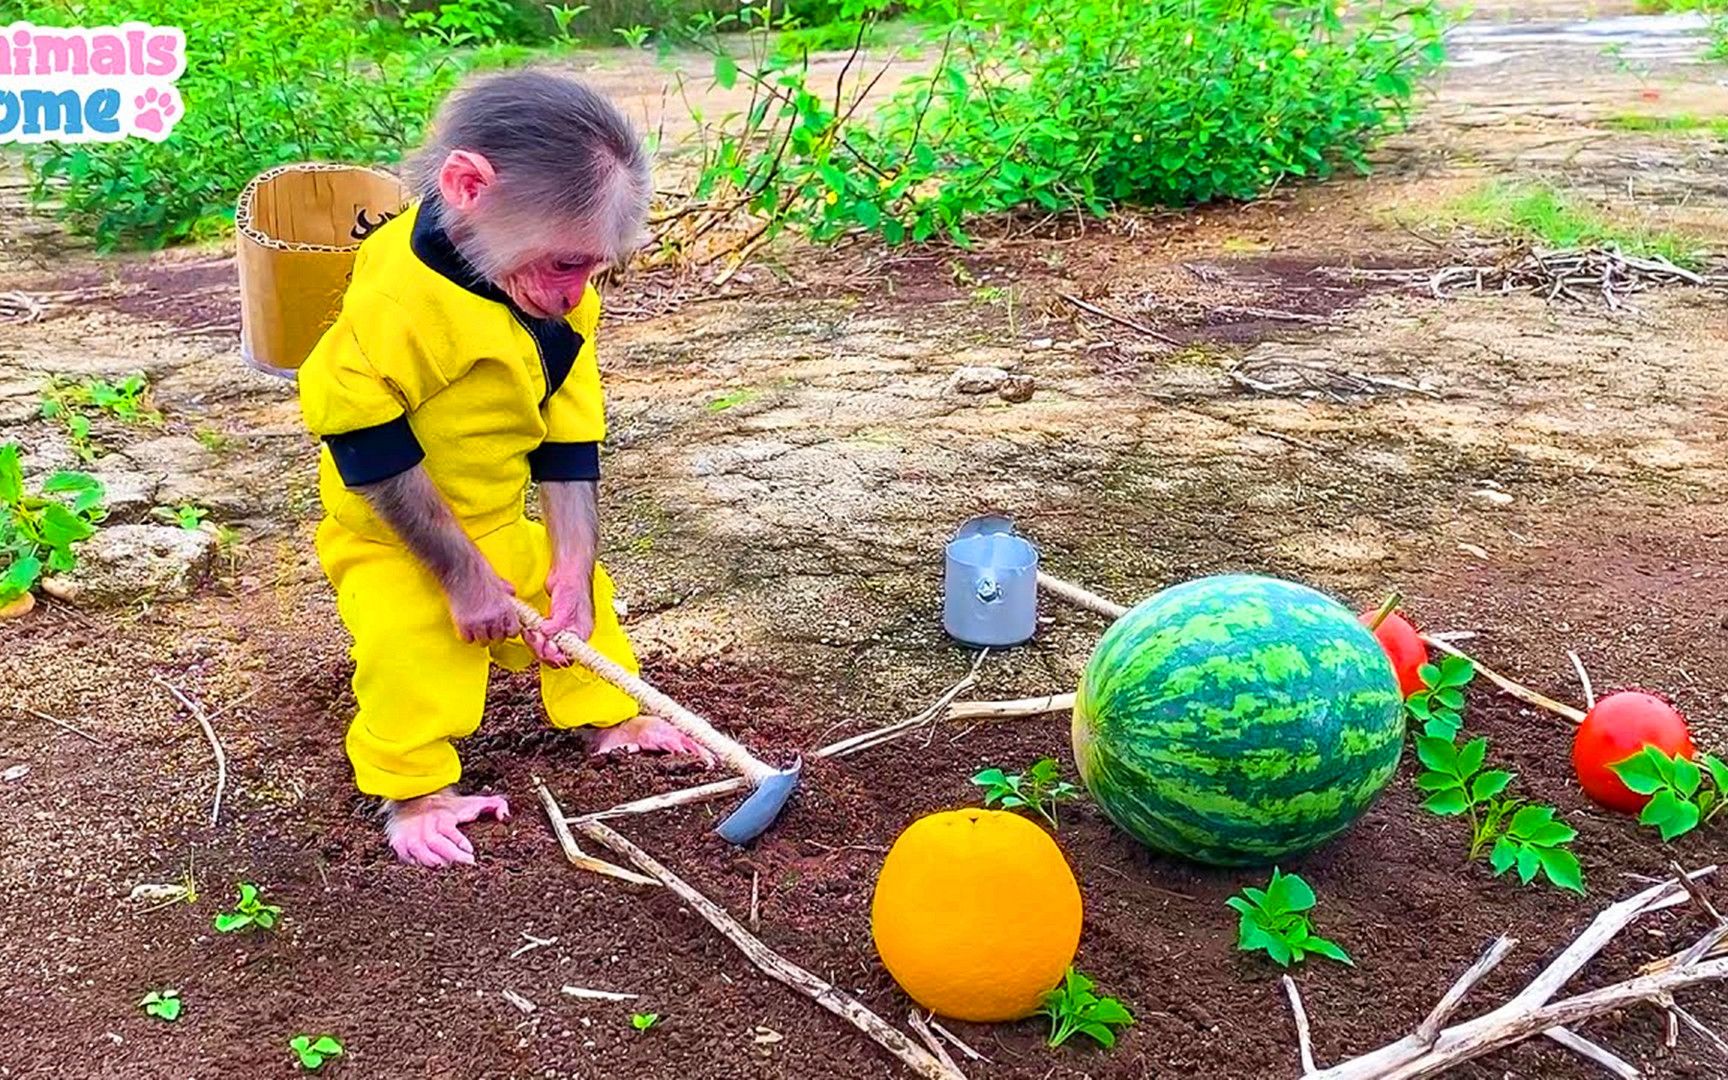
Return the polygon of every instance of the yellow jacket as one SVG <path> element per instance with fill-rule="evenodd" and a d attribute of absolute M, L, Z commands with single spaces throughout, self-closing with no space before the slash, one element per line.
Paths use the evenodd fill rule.
<path fill-rule="evenodd" d="M 381 481 L 421 463 L 470 536 L 481 536 L 522 516 L 527 481 L 596 480 L 605 424 L 594 342 L 601 301 L 591 286 L 568 319 L 535 319 L 514 306 L 503 292 L 480 278 L 460 255 L 434 215 L 417 204 L 367 238 L 360 249 L 339 316 L 298 372 L 302 412 L 309 429 L 323 440 L 318 487 L 327 515 L 358 534 L 392 543 L 396 537 L 353 488 Z"/>

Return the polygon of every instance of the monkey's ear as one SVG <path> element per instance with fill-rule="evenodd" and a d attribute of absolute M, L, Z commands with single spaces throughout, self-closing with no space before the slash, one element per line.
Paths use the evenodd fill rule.
<path fill-rule="evenodd" d="M 460 212 L 472 209 L 483 193 L 496 179 L 495 169 L 484 155 L 472 151 L 453 150 L 446 158 L 440 169 L 438 178 L 440 193 L 446 203 Z"/>

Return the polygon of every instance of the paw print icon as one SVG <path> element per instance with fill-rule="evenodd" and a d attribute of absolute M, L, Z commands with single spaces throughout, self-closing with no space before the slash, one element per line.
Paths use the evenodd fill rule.
<path fill-rule="evenodd" d="M 151 86 L 133 100 L 136 111 L 134 123 L 138 130 L 154 136 L 163 136 L 173 125 L 180 111 L 180 106 L 177 93 L 171 88 L 159 89 Z"/>

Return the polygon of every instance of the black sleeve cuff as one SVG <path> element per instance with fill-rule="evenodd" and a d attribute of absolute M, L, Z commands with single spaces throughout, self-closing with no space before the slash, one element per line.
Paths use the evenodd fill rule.
<path fill-rule="evenodd" d="M 597 481 L 600 475 L 598 442 L 545 442 L 527 454 L 532 478 L 536 481 Z"/>
<path fill-rule="evenodd" d="M 349 432 L 325 436 L 324 440 L 331 452 L 335 466 L 345 485 L 352 488 L 379 482 L 400 474 L 420 463 L 425 456 L 405 414 L 385 423 Z"/>

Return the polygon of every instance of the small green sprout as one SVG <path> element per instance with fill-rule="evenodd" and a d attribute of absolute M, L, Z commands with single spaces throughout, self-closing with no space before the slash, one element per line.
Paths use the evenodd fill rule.
<path fill-rule="evenodd" d="M 1266 890 L 1248 887 L 1243 890 L 1243 895 L 1226 899 L 1225 904 L 1240 914 L 1238 950 L 1246 952 L 1263 950 L 1282 967 L 1303 962 L 1309 953 L 1318 954 L 1350 966 L 1354 963 L 1337 944 L 1313 934 L 1309 918 L 1304 914 L 1316 905 L 1316 897 L 1310 886 L 1297 874 L 1284 875 L 1276 867 Z"/>
<path fill-rule="evenodd" d="M 986 769 L 971 778 L 973 784 L 984 788 L 984 806 L 989 807 L 999 805 L 1005 809 L 1028 807 L 1048 822 L 1052 829 L 1057 828 L 1057 807 L 1059 803 L 1079 798 L 1078 788 L 1060 779 L 1060 767 L 1054 758 L 1046 758 L 1037 762 L 1024 774 L 1007 774 L 999 768 Z"/>
<path fill-rule="evenodd" d="M 160 991 L 153 991 L 146 995 L 139 1003 L 148 1015 L 169 1022 L 175 1022 L 181 1014 L 183 1005 L 177 989 L 165 989 Z"/>
<path fill-rule="evenodd" d="M 1670 756 L 1657 747 L 1646 745 L 1639 753 L 1609 766 L 1626 786 L 1635 793 L 1653 796 L 1640 814 L 1639 823 L 1659 828 L 1663 841 L 1669 842 L 1711 820 L 1728 805 L 1728 763 L 1708 753 L 1699 755 L 1699 764 L 1680 756 Z"/>
<path fill-rule="evenodd" d="M 210 512 L 206 509 L 190 504 L 182 504 L 176 507 L 159 507 L 153 512 L 157 517 L 184 530 L 191 531 L 198 531 Z"/>
<path fill-rule="evenodd" d="M 659 1015 L 655 1013 L 638 1013 L 631 1016 L 630 1021 L 633 1028 L 639 1032 L 646 1032 L 656 1025 L 660 1019 Z"/>
<path fill-rule="evenodd" d="M 1094 992 L 1095 982 L 1070 967 L 1062 985 L 1046 993 L 1039 1013 L 1051 1019 L 1051 1031 L 1046 1044 L 1052 1047 L 1060 1046 L 1075 1034 L 1084 1034 L 1106 1048 L 1114 1047 L 1117 1035 L 1113 1028 L 1131 1026 L 1135 1021 L 1126 1008 L 1114 998 L 1100 998 Z"/>
<path fill-rule="evenodd" d="M 234 911 L 221 913 L 215 916 L 214 927 L 219 933 L 235 933 L 255 927 L 266 930 L 272 930 L 280 919 L 282 911 L 280 907 L 262 903 L 257 885 L 242 883 L 238 885 L 239 901 Z"/>
<path fill-rule="evenodd" d="M 1452 741 L 1461 728 L 1464 703 L 1463 689 L 1475 678 L 1474 666 L 1470 660 L 1456 656 L 1445 656 L 1438 665 L 1425 663 L 1418 671 L 1425 687 L 1411 694 L 1406 701 L 1406 707 L 1413 717 L 1424 722 L 1424 735 Z"/>
<path fill-rule="evenodd" d="M 290 1049 L 296 1054 L 300 1068 L 310 1071 L 317 1071 L 331 1058 L 340 1056 L 345 1052 L 342 1043 L 331 1035 L 312 1036 L 305 1034 L 300 1034 L 293 1037 L 289 1042 Z"/>

